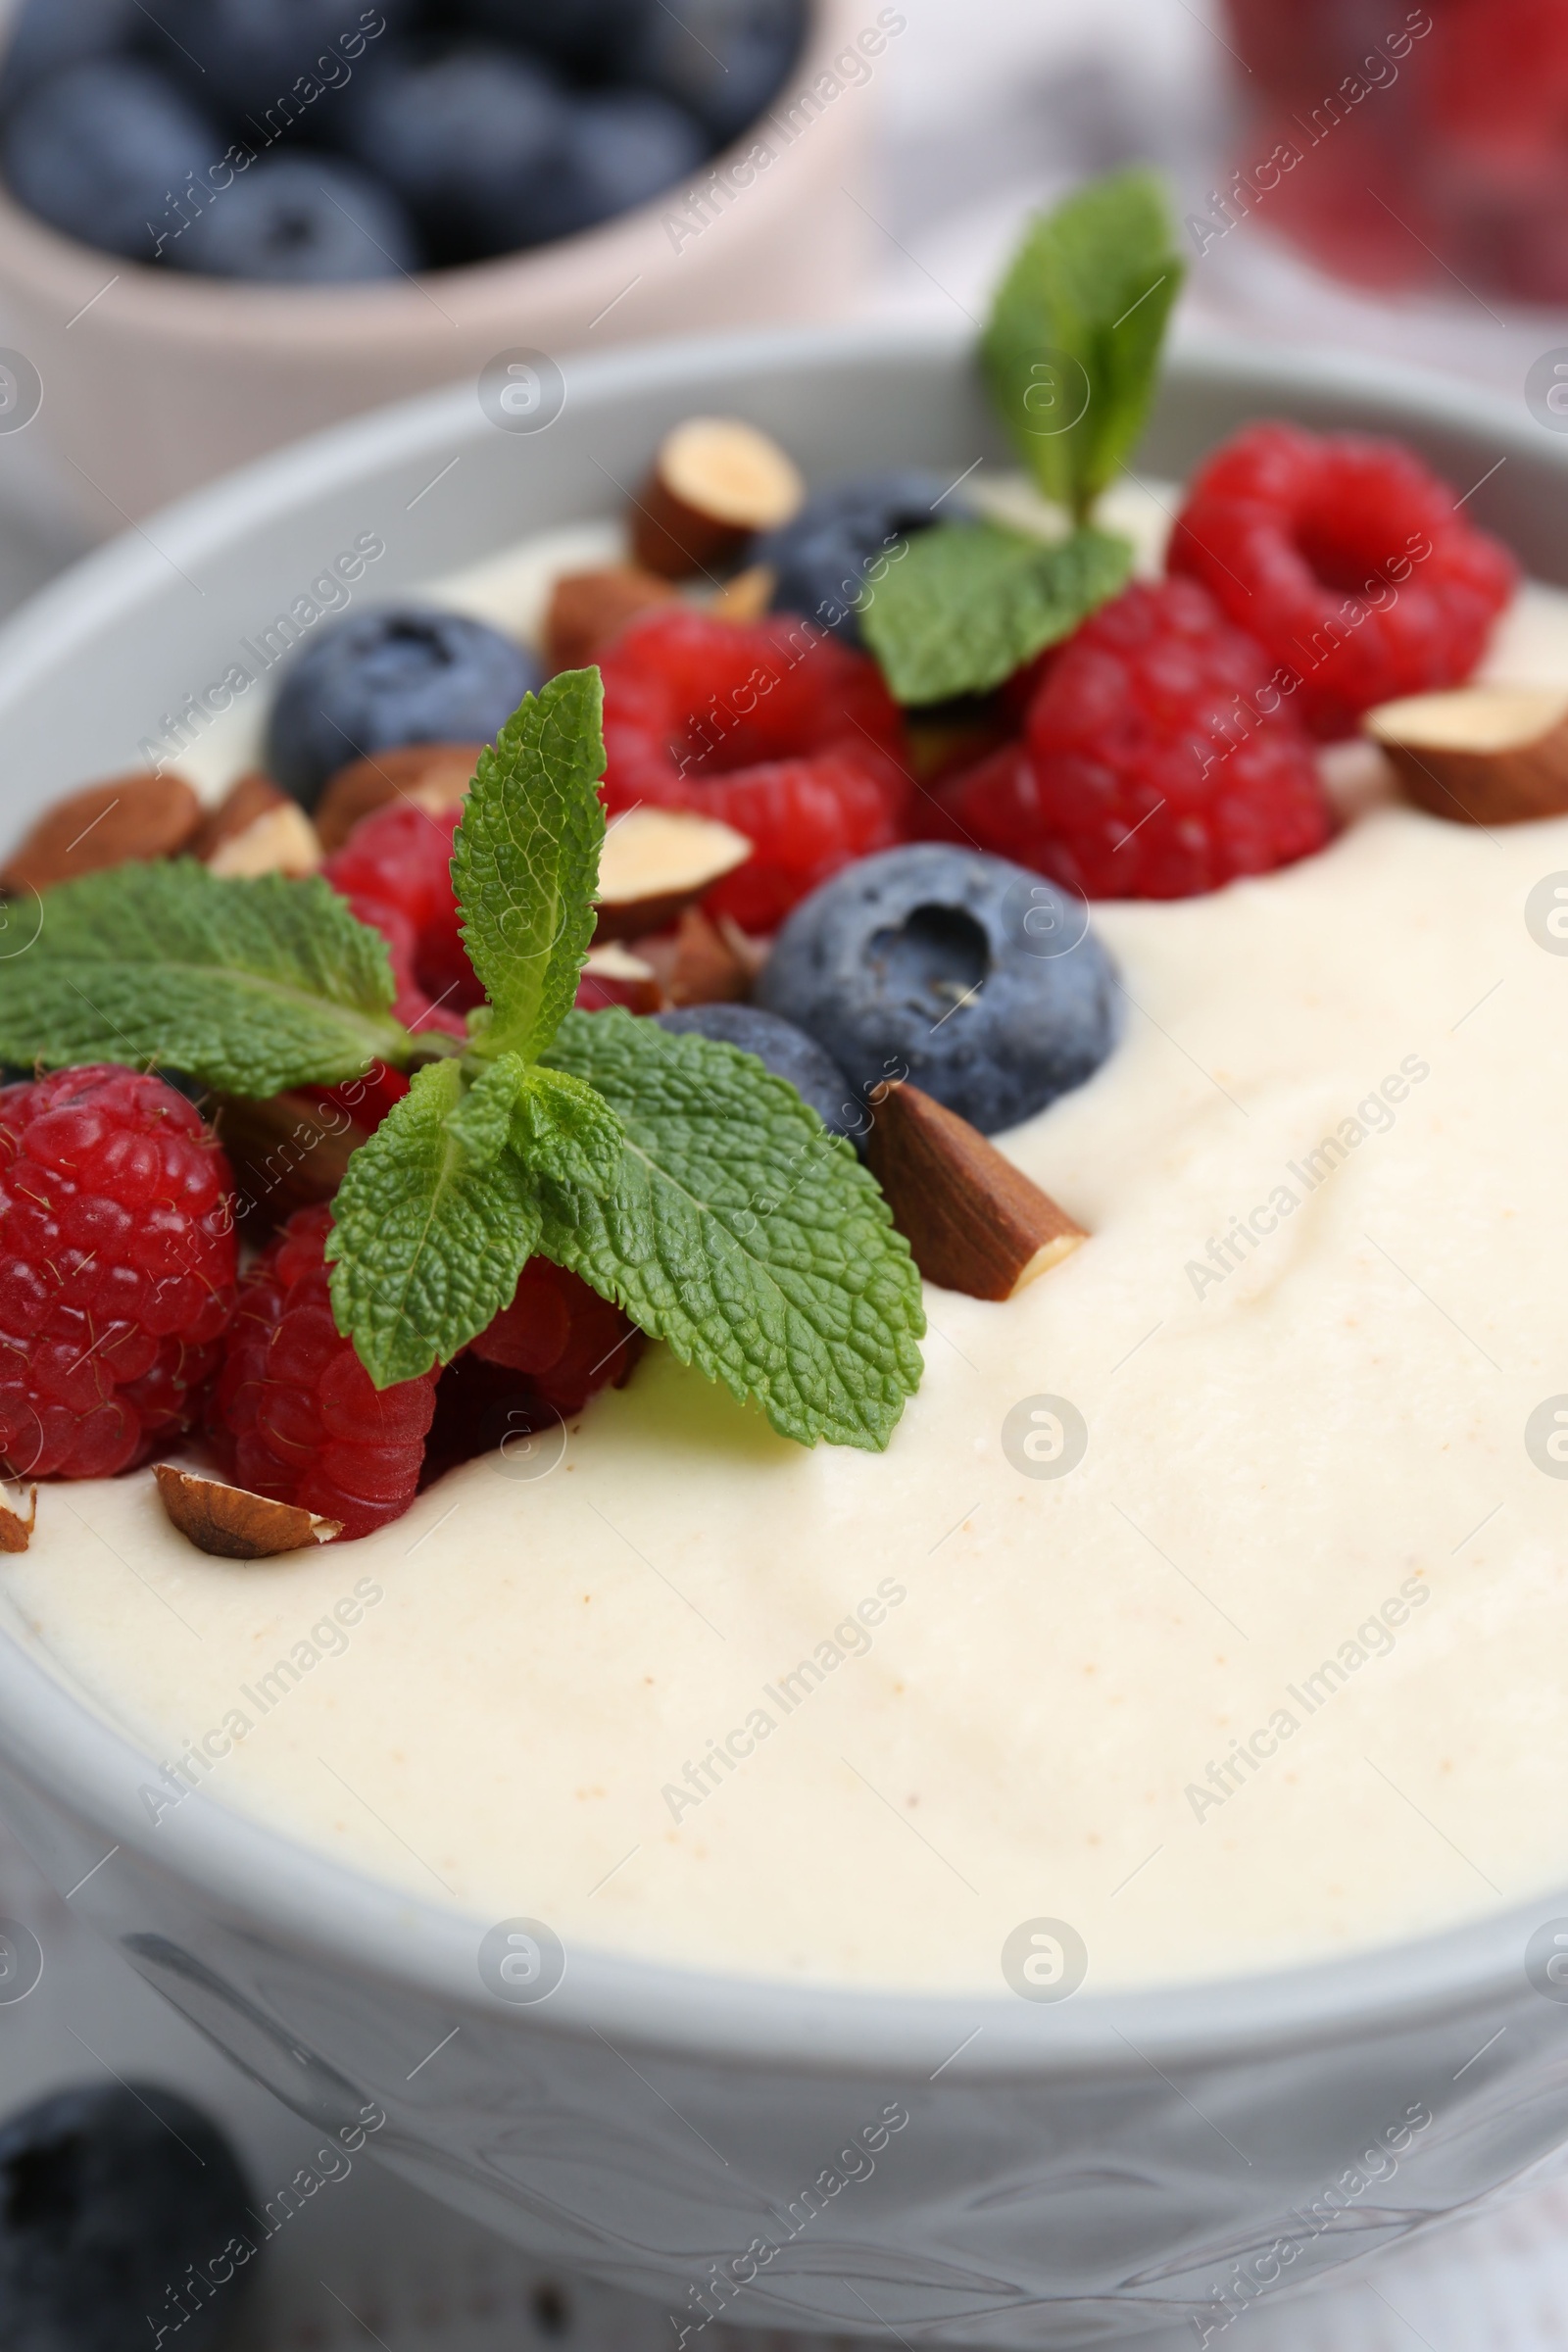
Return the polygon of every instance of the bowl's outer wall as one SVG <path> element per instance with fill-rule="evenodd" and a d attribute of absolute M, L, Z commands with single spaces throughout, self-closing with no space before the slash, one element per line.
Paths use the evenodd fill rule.
<path fill-rule="evenodd" d="M 357 1877 L 196 1794 L 152 1822 L 156 1770 L 51 1676 L 21 1627 L 0 1641 L 0 1787 L 9 1816 L 54 1881 L 211 2036 L 326 2132 L 372 2104 L 387 2116 L 368 2143 L 403 2172 L 539 2253 L 664 2299 L 693 2330 L 707 2309 L 801 2328 L 914 2332 L 958 2344 L 1070 2345 L 1154 2329 L 1172 2342 L 1514 2180 L 1568 2140 L 1568 2010 L 1527 1987 L 1523 1945 L 1568 1897 L 1408 1947 L 1278 1977 L 1036 2006 L 1010 1998 L 882 1996 L 718 1981 L 577 1949 L 548 2003 L 512 2010 L 485 1992 L 475 1963 L 480 1925 Z M 998 448 L 963 351 L 946 338 L 845 332 L 735 339 L 568 368 L 566 408 L 546 433 L 514 437 L 489 425 L 469 388 L 413 403 L 263 464 L 92 559 L 0 633 L 1 824 L 12 830 L 53 791 L 117 767 L 360 533 L 387 543 L 361 593 L 377 599 L 496 551 L 522 532 L 617 511 L 662 427 L 698 407 L 743 413 L 777 430 L 817 478 L 902 458 L 962 470 Z M 1177 358 L 1138 468 L 1173 477 L 1250 415 L 1401 430 L 1467 489 L 1506 457 L 1471 502 L 1544 578 L 1568 577 L 1568 448 L 1468 394 L 1321 362 L 1264 363 L 1233 350 Z M 909 2118 L 870 2154 L 850 2144 L 888 2108 Z M 756 2277 L 733 2301 L 710 2280 L 736 2264 Z"/>
<path fill-rule="evenodd" d="M 584 234 L 459 271 L 320 290 L 245 286 L 124 262 L 63 238 L 0 192 L 0 295 L 17 340 L 44 381 L 38 429 L 68 463 L 63 487 L 101 534 L 280 444 L 392 399 L 477 373 L 498 353 L 527 348 L 562 355 L 699 329 L 842 316 L 865 280 L 880 233 L 858 198 L 889 40 L 872 0 L 812 0 L 808 43 L 768 115 L 725 152 L 651 203 Z M 866 77 L 858 83 L 833 74 L 833 64 L 869 32 L 884 52 L 852 68 Z M 765 170 L 744 165 L 760 137 L 773 155 Z M 822 75 L 840 83 L 840 95 L 821 98 Z"/>

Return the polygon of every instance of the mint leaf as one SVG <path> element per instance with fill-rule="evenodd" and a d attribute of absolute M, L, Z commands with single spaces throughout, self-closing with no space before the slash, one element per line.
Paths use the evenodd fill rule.
<path fill-rule="evenodd" d="M 463 1137 L 464 1075 L 457 1061 L 431 1063 L 416 1075 L 411 1090 L 352 1157 L 333 1205 L 334 1223 L 326 1245 L 334 1314 L 378 1389 L 415 1377 L 456 1353 L 511 1302 L 521 1268 L 536 1245 L 540 1220 L 531 1178 L 505 1149 L 489 1161 L 470 1152 Z"/>
<path fill-rule="evenodd" d="M 1081 521 L 1141 435 L 1154 387 L 1165 326 L 1184 274 L 1160 185 L 1152 173 L 1136 168 L 1092 182 L 1032 224 L 997 293 L 982 346 L 982 364 L 999 416 L 1043 491 Z"/>
<path fill-rule="evenodd" d="M 322 880 L 221 880 L 192 859 L 113 867 L 48 891 L 41 899 L 42 926 L 31 949 L 0 963 L 0 1061 L 60 1066 L 101 1060 L 165 1064 L 228 1093 L 264 1098 L 296 1086 L 346 1081 L 376 1060 L 403 1066 L 417 1049 L 388 1010 L 395 993 L 387 950 L 379 933 L 358 921 L 340 897 Z"/>
<path fill-rule="evenodd" d="M 619 1118 L 594 1087 L 564 1072 L 536 1066 L 527 1068 L 512 1118 L 512 1147 L 527 1169 L 602 1195 L 613 1189 L 620 1167 L 626 1138 Z"/>
<path fill-rule="evenodd" d="M 822 1439 L 871 1449 L 883 1448 L 923 1369 L 916 1342 L 924 1328 L 919 1278 L 876 1183 L 791 1088 L 749 1054 L 696 1034 L 672 1035 L 618 1009 L 565 1014 L 548 1061 L 594 1086 L 621 1117 L 627 1141 L 613 1190 L 603 1199 L 553 1174 L 540 1179 L 543 1252 L 621 1305 L 641 1327 L 740 1398 L 756 1397 L 776 1431 L 808 1446 Z"/>
<path fill-rule="evenodd" d="M 562 672 L 522 703 L 490 749 L 481 754 L 454 846 L 453 876 L 463 918 L 464 946 L 491 1003 L 492 1018 L 474 1033 L 474 1051 L 488 1055 L 513 1051 L 535 1060 L 572 1003 L 595 926 L 594 895 L 606 819 L 596 786 L 604 771 L 601 679 L 596 668 Z"/>
<path fill-rule="evenodd" d="M 1128 542 L 1089 527 L 1052 544 L 992 523 L 942 525 L 912 536 L 899 564 L 891 566 L 862 618 L 862 631 L 900 704 L 920 705 L 989 691 L 1046 647 L 1070 633 L 1088 613 L 1121 590 L 1130 573 L 1134 552 Z"/>
<path fill-rule="evenodd" d="M 530 1066 L 516 1054 L 508 1054 L 479 1069 L 471 1084 L 446 1115 L 447 1131 L 462 1145 L 472 1169 L 489 1167 L 508 1146 L 514 1107 L 531 1075 Z"/>

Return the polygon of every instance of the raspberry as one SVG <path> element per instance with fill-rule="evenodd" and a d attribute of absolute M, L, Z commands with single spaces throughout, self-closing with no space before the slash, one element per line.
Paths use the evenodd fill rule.
<path fill-rule="evenodd" d="M 395 1014 L 408 1027 L 439 1028 L 460 1037 L 466 1033 L 462 1013 L 483 1002 L 483 994 L 463 950 L 450 867 L 459 812 L 432 814 L 410 801 L 396 799 L 364 816 L 322 867 L 324 878 L 345 898 L 358 917 L 382 932 L 390 950 L 396 985 Z"/>
<path fill-rule="evenodd" d="M 710 893 L 706 905 L 753 931 L 771 931 L 798 901 L 849 861 L 897 842 L 906 789 L 901 718 L 873 662 L 803 620 L 777 613 L 743 627 L 683 609 L 658 612 L 629 628 L 602 657 L 608 763 L 605 797 L 612 815 L 642 804 L 696 810 L 733 825 L 757 845 L 753 858 Z"/>
<path fill-rule="evenodd" d="M 134 1464 L 192 1425 L 233 1307 L 235 1263 L 231 1178 L 223 1152 L 192 1104 L 162 1080 L 114 1065 L 94 1065 L 0 1089 L 0 1454 L 17 1477 L 109 1477 Z"/>
<path fill-rule="evenodd" d="M 580 1411 L 593 1394 L 606 1385 L 622 1385 L 642 1350 L 643 1335 L 624 1314 L 570 1272 L 537 1256 L 525 1264 L 513 1300 L 472 1343 L 472 1352 L 482 1360 L 528 1376 L 540 1402 L 564 1419 Z"/>
<path fill-rule="evenodd" d="M 361 1537 L 401 1515 L 416 1492 L 435 1396 L 435 1371 L 378 1392 L 348 1340 L 339 1335 L 331 1308 L 323 1248 L 332 1220 L 329 1206 L 298 1210 L 250 1269 L 241 1285 L 209 1415 L 209 1431 L 225 1471 L 248 1490 L 340 1520 L 346 1537 Z"/>
<path fill-rule="evenodd" d="M 1493 622 L 1513 592 L 1518 567 L 1503 546 L 1472 526 L 1455 508 L 1452 491 L 1398 444 L 1353 435 L 1318 437 L 1290 424 L 1250 426 L 1214 455 L 1194 481 L 1170 545 L 1168 569 L 1200 579 L 1230 618 L 1298 680 L 1300 712 L 1318 736 L 1350 734 L 1360 714 L 1378 702 L 1461 682 L 1478 662 Z"/>
<path fill-rule="evenodd" d="M 1262 873 L 1321 848 L 1331 828 L 1310 744 L 1287 706 L 1270 697 L 1268 662 L 1258 646 L 1228 624 L 1206 593 L 1191 581 L 1131 587 L 1090 618 L 1054 656 L 1030 710 L 1025 744 L 1004 748 L 945 788 L 941 797 L 953 835 L 1038 869 L 1090 898 L 1176 898 L 1211 890 L 1239 875 Z"/>

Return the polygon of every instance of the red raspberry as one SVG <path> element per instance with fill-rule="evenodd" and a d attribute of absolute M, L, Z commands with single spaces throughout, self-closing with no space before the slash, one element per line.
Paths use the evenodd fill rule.
<path fill-rule="evenodd" d="M 460 1037 L 466 1033 L 463 1012 L 483 1002 L 483 993 L 464 952 L 450 868 L 459 812 L 435 815 L 407 800 L 393 800 L 364 816 L 322 867 L 324 877 L 347 901 L 360 919 L 380 930 L 388 942 L 397 987 L 394 1011 L 409 1029 L 437 1027 Z"/>
<path fill-rule="evenodd" d="M 1362 711 L 1382 701 L 1461 682 L 1477 665 L 1492 624 L 1516 587 L 1517 565 L 1505 548 L 1463 518 L 1451 490 L 1398 444 L 1353 435 L 1320 437 L 1284 423 L 1249 427 L 1212 457 L 1194 481 L 1170 545 L 1168 569 L 1200 579 L 1230 618 L 1299 681 L 1300 712 L 1316 734 L 1330 738 L 1351 733 Z"/>
<path fill-rule="evenodd" d="M 1024 745 L 1005 748 L 945 788 L 941 797 L 956 835 L 1044 872 L 1090 898 L 1176 898 L 1211 890 L 1240 875 L 1265 872 L 1321 848 L 1332 827 L 1311 746 L 1287 706 L 1269 693 L 1269 665 L 1258 646 L 1228 624 L 1205 592 L 1190 581 L 1130 588 L 1093 615 L 1056 654 L 1031 708 Z"/>
<path fill-rule="evenodd" d="M 643 1349 L 644 1335 L 617 1309 L 570 1273 L 537 1256 L 524 1265 L 513 1302 L 441 1375 L 435 1420 L 427 1446 L 425 1481 L 479 1453 L 504 1446 L 511 1470 L 522 1467 L 524 1459 L 512 1443 L 534 1431 L 555 1433 L 603 1387 L 623 1385 Z M 545 1451 L 535 1458 L 542 1468 L 554 1457 Z"/>
<path fill-rule="evenodd" d="M 602 657 L 608 759 L 605 797 L 612 815 L 642 804 L 697 810 L 731 824 L 756 844 L 754 858 L 710 893 L 706 905 L 753 931 L 771 931 L 799 900 L 849 861 L 896 843 L 907 788 L 900 715 L 873 662 L 793 615 L 775 614 L 744 627 L 681 608 L 657 612 L 630 627 Z"/>
<path fill-rule="evenodd" d="M 209 1432 L 226 1472 L 251 1491 L 340 1520 L 346 1537 L 362 1537 L 405 1512 L 416 1491 L 434 1406 L 436 1372 L 378 1391 L 333 1319 L 322 1248 L 333 1221 L 329 1206 L 298 1210 L 251 1268 L 240 1287 L 209 1418 Z"/>
<path fill-rule="evenodd" d="M 191 1426 L 233 1306 L 235 1264 L 231 1177 L 225 1156 L 191 1102 L 160 1079 L 113 1065 L 94 1065 L 0 1089 L 0 1450 L 11 1473 L 24 1477 L 103 1478 L 127 1468 Z"/>

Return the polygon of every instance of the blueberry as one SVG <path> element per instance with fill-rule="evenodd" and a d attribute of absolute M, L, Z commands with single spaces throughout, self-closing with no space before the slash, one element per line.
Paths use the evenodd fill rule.
<path fill-rule="evenodd" d="M 165 259 L 187 270 L 206 275 L 299 285 L 320 285 L 396 276 L 417 268 L 420 256 L 413 227 L 395 197 L 352 166 L 298 150 L 262 158 L 209 200 L 207 208 L 169 241 Z"/>
<path fill-rule="evenodd" d="M 646 16 L 658 13 L 662 0 L 468 0 L 463 13 L 466 22 L 485 36 L 519 46 L 575 70 L 589 73 L 621 56 L 628 41 L 635 38 Z"/>
<path fill-rule="evenodd" d="M 726 144 L 760 117 L 777 92 L 803 44 L 806 20 L 805 0 L 683 0 L 678 10 L 656 6 L 647 10 L 621 63 L 622 75 L 669 97 L 695 115 L 716 144 Z"/>
<path fill-rule="evenodd" d="M 695 121 L 665 99 L 631 90 L 612 90 L 580 98 L 570 108 L 564 141 L 554 169 L 537 194 L 529 215 L 534 242 L 574 234 L 647 201 L 691 172 L 706 157 L 709 142 Z"/>
<path fill-rule="evenodd" d="M 388 64 L 344 117 L 344 142 L 363 164 L 381 172 L 418 219 L 438 259 L 457 262 L 510 251 L 536 240 L 535 214 L 567 140 L 571 105 L 547 70 L 501 51 L 471 45 L 428 61 Z"/>
<path fill-rule="evenodd" d="M 7 109 L 49 76 L 72 66 L 128 50 L 147 29 L 148 21 L 132 0 L 24 0 L 8 28 L 0 74 L 0 112 Z"/>
<path fill-rule="evenodd" d="M 25 2109 L 0 2126 L 0 2339 L 11 2352 L 122 2352 L 129 2342 L 151 2342 L 163 2327 L 182 2352 L 212 2352 L 230 2339 L 254 2274 L 249 2253 L 261 2236 L 247 2211 L 251 2193 L 227 2141 L 212 2123 L 185 2099 L 157 2085 L 67 2088 Z"/>
<path fill-rule="evenodd" d="M 846 868 L 791 911 L 760 979 L 759 1001 L 818 1040 L 862 1095 L 887 1076 L 906 1076 L 986 1134 L 1014 1125 L 1088 1079 L 1109 1054 L 1118 1032 L 1114 966 L 1077 905 L 1039 875 L 1005 860 L 934 843 L 884 852 Z"/>
<path fill-rule="evenodd" d="M 223 153 L 223 137 L 156 70 L 137 59 L 106 59 L 74 66 L 41 83 L 8 121 L 0 144 L 0 173 L 19 202 L 63 233 L 113 253 L 151 263 L 170 197 L 191 172 L 201 173 Z"/>
<path fill-rule="evenodd" d="M 866 591 L 866 567 L 913 532 L 965 512 L 950 499 L 951 481 L 934 472 L 907 468 L 857 476 L 813 493 L 790 522 L 753 541 L 749 560 L 774 569 L 773 609 L 805 613 L 851 644 L 862 642 L 856 600 Z"/>
<path fill-rule="evenodd" d="M 413 743 L 490 741 L 541 678 L 538 663 L 521 646 L 475 618 L 436 608 L 409 605 L 368 611 L 325 629 L 295 659 L 283 681 L 270 714 L 267 754 L 268 770 L 308 808 L 313 808 L 328 776 L 356 758 Z"/>
<path fill-rule="evenodd" d="M 270 110 L 290 115 L 332 100 L 329 93 L 347 83 L 389 32 L 394 35 L 411 14 L 409 0 L 376 0 L 376 6 L 361 9 L 346 0 L 159 0 L 156 19 L 174 44 L 187 72 L 214 103 L 265 122 Z"/>
<path fill-rule="evenodd" d="M 863 1121 L 846 1077 L 822 1047 L 790 1021 L 753 1006 L 730 1003 L 718 1003 L 654 1016 L 661 1026 L 675 1033 L 695 1033 L 724 1042 L 757 1055 L 771 1072 L 791 1083 L 833 1134 L 852 1135 Z"/>

